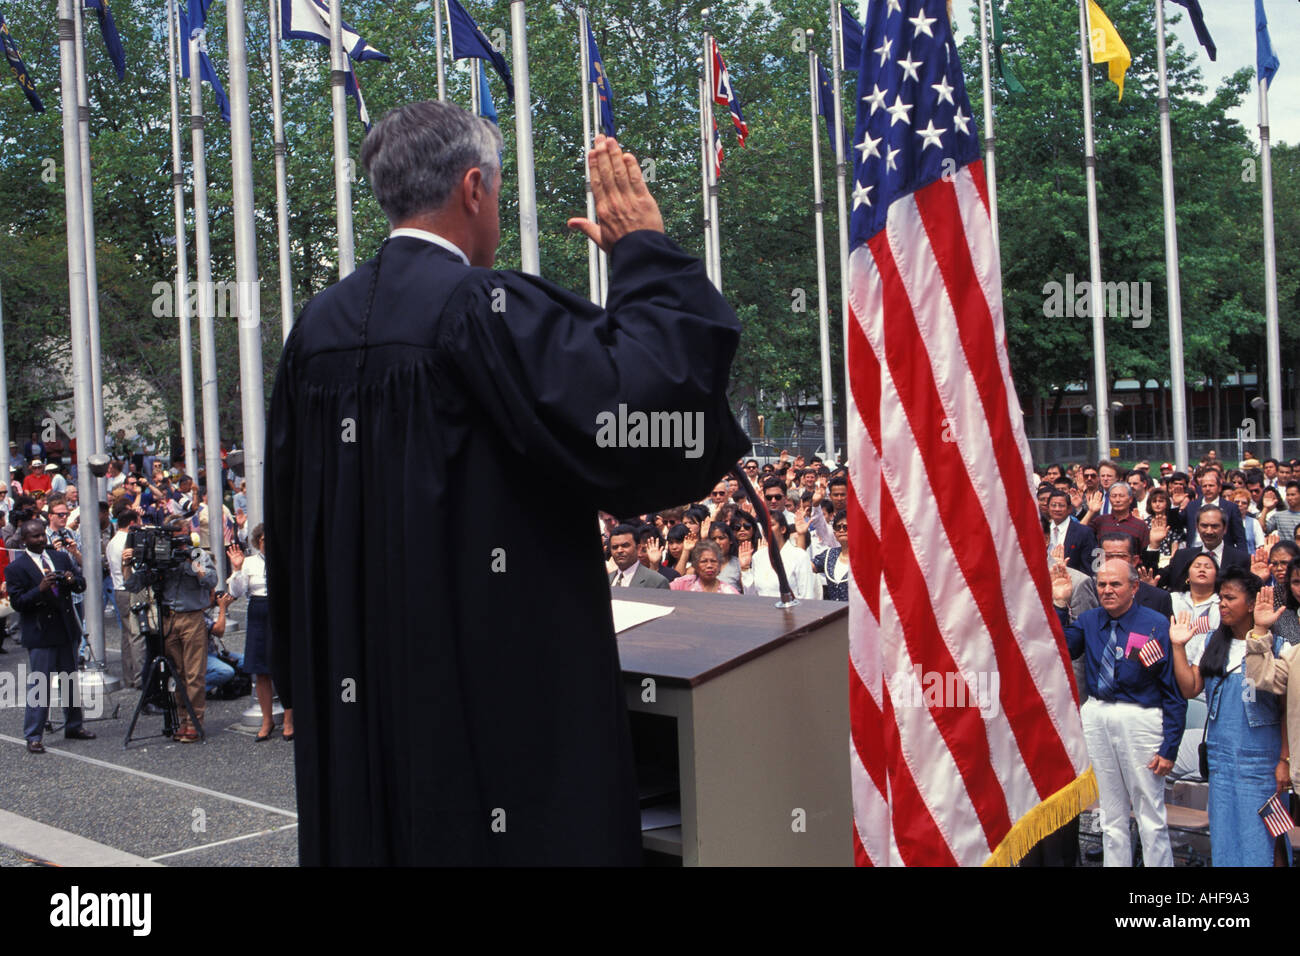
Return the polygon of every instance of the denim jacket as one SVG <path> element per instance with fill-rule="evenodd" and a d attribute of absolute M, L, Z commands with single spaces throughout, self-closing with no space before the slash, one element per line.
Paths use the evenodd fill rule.
<path fill-rule="evenodd" d="M 1270 692 L 1256 689 L 1251 681 L 1244 677 L 1244 662 L 1233 673 L 1243 675 L 1240 694 L 1244 705 L 1247 722 L 1252 728 L 1274 725 L 1280 723 L 1282 712 L 1282 698 Z M 1206 700 L 1209 705 L 1209 720 L 1217 720 L 1218 710 L 1226 695 L 1232 693 L 1227 686 L 1220 690 L 1219 685 L 1227 678 L 1207 677 L 1205 681 Z M 1273 654 L 1278 657 L 1286 643 L 1282 637 L 1276 636 L 1273 643 Z"/>

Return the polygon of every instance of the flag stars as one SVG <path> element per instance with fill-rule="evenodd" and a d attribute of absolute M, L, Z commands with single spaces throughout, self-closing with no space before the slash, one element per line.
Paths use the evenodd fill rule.
<path fill-rule="evenodd" d="M 871 139 L 869 132 L 864 132 L 864 139 L 862 143 L 856 145 L 855 148 L 862 153 L 860 162 L 864 162 L 871 157 L 880 157 L 878 146 L 882 142 L 882 138 Z"/>
<path fill-rule="evenodd" d="M 953 117 L 954 127 L 960 130 L 962 134 L 970 135 L 968 127 L 972 117 L 965 116 L 961 108 L 959 106 Z"/>
<path fill-rule="evenodd" d="M 909 52 L 908 59 L 898 61 L 897 65 L 903 69 L 905 79 L 909 78 L 915 81 L 919 81 L 919 76 L 917 70 L 918 67 L 922 66 L 924 61 L 915 61 L 911 59 Z"/>
<path fill-rule="evenodd" d="M 928 123 L 927 128 L 922 130 L 917 130 L 916 134 L 923 137 L 924 141 L 922 145 L 922 150 L 932 145 L 938 147 L 942 150 L 941 134 L 946 132 L 946 128 L 935 129 L 932 118 Z"/>
<path fill-rule="evenodd" d="M 907 104 L 902 102 L 901 93 L 896 96 L 894 104 L 886 108 L 887 112 L 891 115 L 890 127 L 892 128 L 900 120 L 910 125 L 909 111 L 913 108 L 913 104 Z"/>
<path fill-rule="evenodd" d="M 901 12 L 900 0 L 887 0 L 888 5 L 887 14 L 894 12 Z"/>
<path fill-rule="evenodd" d="M 936 18 L 927 18 L 923 10 L 921 10 L 918 16 L 913 18 L 908 18 L 908 22 L 912 23 L 914 27 L 914 38 L 918 37 L 923 33 L 930 37 L 934 37 L 930 25 L 936 21 Z"/>
<path fill-rule="evenodd" d="M 897 171 L 897 167 L 895 158 L 901 150 L 898 148 L 891 147 L 887 149 L 887 153 L 885 157 L 886 171 Z"/>
<path fill-rule="evenodd" d="M 880 65 L 883 66 L 889 59 L 891 55 L 892 45 L 893 39 L 886 37 L 881 46 L 874 49 L 873 52 L 880 55 Z"/>
<path fill-rule="evenodd" d="M 877 109 L 885 107 L 885 91 L 882 91 L 877 84 L 873 84 L 873 92 L 869 95 L 862 98 L 863 102 L 870 104 L 871 107 L 869 115 L 874 115 Z"/>
<path fill-rule="evenodd" d="M 932 84 L 932 88 L 938 93 L 938 103 L 941 104 L 945 101 L 950 104 L 955 104 L 952 93 L 955 88 L 949 84 L 945 75 L 941 79 L 940 84 Z"/>
<path fill-rule="evenodd" d="M 853 197 L 853 207 L 855 212 L 860 205 L 873 206 L 868 194 L 873 190 L 874 186 L 855 183 L 852 195 Z"/>

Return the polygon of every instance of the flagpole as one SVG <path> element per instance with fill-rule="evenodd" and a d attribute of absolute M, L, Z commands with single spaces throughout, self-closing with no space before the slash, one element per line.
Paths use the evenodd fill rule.
<path fill-rule="evenodd" d="M 279 0 L 269 0 L 271 90 L 272 95 L 276 190 L 282 341 L 287 340 L 295 318 L 293 297 L 288 214 L 287 173 L 287 142 L 284 134 L 280 53 L 281 29 Z"/>
<path fill-rule="evenodd" d="M 511 34 L 515 92 L 516 143 L 518 166 L 521 266 L 523 272 L 540 276 L 540 263 L 534 165 L 528 50 L 524 0 L 511 0 Z"/>
<path fill-rule="evenodd" d="M 992 90 L 988 44 L 988 0 L 980 0 L 980 48 L 981 56 L 985 159 L 985 168 L 991 225 L 994 249 L 1000 253 L 996 180 L 995 143 Z"/>
<path fill-rule="evenodd" d="M 6 361 L 5 356 L 3 330 L 3 295 L 0 289 L 0 449 L 3 449 L 5 470 L 1 479 L 7 483 L 11 480 L 11 476 L 7 469 L 9 461 L 12 457 L 9 452 L 10 439 L 7 396 Z"/>
<path fill-rule="evenodd" d="M 1168 301 L 1172 408 L 1174 435 L 1174 460 L 1177 470 L 1184 471 L 1190 465 L 1185 400 L 1185 387 L 1180 282 L 1172 156 L 1170 109 L 1167 81 L 1164 0 L 1155 0 L 1156 16 L 1157 64 L 1159 83 L 1159 99 L 1163 205 L 1165 233 L 1165 253 Z"/>
<path fill-rule="evenodd" d="M 580 82 L 582 98 L 584 174 L 587 214 L 588 221 L 595 222 L 595 209 L 589 167 L 585 160 L 585 153 L 592 147 L 592 118 L 590 110 L 590 68 L 587 35 L 586 7 L 579 6 L 578 11 L 578 38 L 580 57 Z M 593 303 L 599 304 L 601 300 L 598 247 L 589 240 L 587 244 L 588 257 L 589 297 Z"/>
<path fill-rule="evenodd" d="M 706 121 L 706 82 L 702 73 L 699 79 L 699 118 L 700 122 L 702 210 L 704 242 L 704 253 L 703 258 L 709 280 L 718 288 L 718 282 L 714 274 L 712 245 L 713 238 L 708 196 L 709 166 L 713 159 L 711 152 L 712 146 L 709 140 L 709 128 Z"/>
<path fill-rule="evenodd" d="M 842 103 L 842 69 L 844 65 L 843 36 L 839 5 L 842 0 L 831 0 L 832 80 L 833 103 L 838 135 L 834 144 L 836 153 L 837 219 L 838 228 L 844 373 L 844 384 L 846 392 L 849 387 L 848 346 L 850 304 L 848 287 L 849 221 L 847 198 L 847 165 L 844 146 L 846 136 L 852 136 L 857 130 L 844 126 Z M 828 444 L 827 453 L 833 468 L 835 461 L 835 447 Z"/>
<path fill-rule="evenodd" d="M 718 172 L 715 152 L 713 157 L 714 161 L 708 164 L 708 201 L 710 221 L 712 232 L 712 248 L 714 283 L 718 290 L 722 292 L 722 280 L 720 246 L 720 234 L 718 192 Z M 712 40 L 710 32 L 706 29 L 703 35 L 703 60 L 706 79 L 704 102 L 706 116 L 705 123 L 705 135 L 710 138 L 710 148 L 715 148 L 711 141 L 714 124 L 713 103 L 717 80 L 713 73 Z M 709 7 L 702 10 L 702 16 L 708 17 Z"/>
<path fill-rule="evenodd" d="M 1100 293 L 1101 288 L 1100 248 L 1096 192 L 1096 160 L 1093 134 L 1089 34 L 1086 0 L 1079 0 L 1079 17 L 1081 44 L 1081 65 L 1085 142 L 1085 166 L 1089 237 L 1090 283 L 1089 304 L 1092 318 L 1094 354 L 1094 381 L 1096 408 L 1098 457 L 1102 459 L 1110 458 L 1110 413 L 1106 367 L 1104 318 Z"/>
<path fill-rule="evenodd" d="M 83 511 L 89 518 L 81 523 L 83 553 L 93 558 L 82 563 L 88 598 L 84 620 L 96 671 L 104 671 L 105 654 L 102 573 L 99 524 L 97 510 L 98 495 L 95 478 L 87 462 L 96 447 L 91 437 L 95 424 L 92 361 L 90 338 L 85 224 L 79 131 L 75 4 L 81 0 L 58 0 L 58 36 L 60 51 L 60 70 L 70 326 L 73 375 L 74 428 L 79 439 L 77 483 Z M 106 674 L 95 675 L 101 687 L 107 688 Z"/>
<path fill-rule="evenodd" d="M 74 17 L 79 129 L 79 143 L 81 158 L 83 217 L 86 248 L 87 296 L 94 423 L 90 445 L 83 454 L 103 452 L 105 427 L 103 407 L 101 346 L 98 301 L 96 247 L 93 205 L 93 188 L 89 138 L 89 113 L 84 40 L 84 0 L 74 0 Z M 99 499 L 99 486 L 101 482 L 97 479 L 95 501 Z"/>
<path fill-rule="evenodd" d="M 177 77 L 180 48 L 177 0 L 168 0 L 169 83 L 171 118 L 172 172 L 175 237 L 177 257 L 175 291 L 176 314 L 179 326 L 182 422 L 186 475 L 197 477 L 197 440 L 195 418 L 192 333 L 187 291 L 188 280 L 183 165 L 181 148 L 180 113 Z"/>
<path fill-rule="evenodd" d="M 475 116 L 481 116 L 481 76 L 478 66 L 478 60 L 465 60 L 470 77 L 471 111 Z"/>
<path fill-rule="evenodd" d="M 817 55 L 813 47 L 814 30 L 808 29 L 806 35 L 808 40 L 810 108 L 812 143 L 812 161 L 818 292 L 819 326 L 824 432 L 827 454 L 833 460 L 835 447 L 832 408 L 831 362 L 827 297 L 828 289 L 824 228 L 824 207 L 822 190 L 821 157 L 818 125 L 819 117 L 819 104 L 817 68 Z"/>
<path fill-rule="evenodd" d="M 352 199 L 346 105 L 346 54 L 343 49 L 341 29 L 342 25 L 341 0 L 329 0 L 330 32 L 330 51 L 333 127 L 334 173 L 336 192 L 336 215 L 338 239 L 338 266 L 340 279 L 345 278 L 355 270 L 355 257 L 352 212 Z"/>
<path fill-rule="evenodd" d="M 1268 79 L 1257 78 L 1259 103 L 1259 129 L 1261 145 L 1261 156 L 1266 323 L 1270 457 L 1281 460 L 1283 456 L 1283 419 L 1279 341 L 1278 299 L 1270 141 L 1269 136 Z"/>
<path fill-rule="evenodd" d="M 231 113 L 231 140 L 236 281 L 239 292 L 239 349 L 244 461 L 244 478 L 247 484 L 246 513 L 250 529 L 261 523 L 263 514 L 263 467 L 266 414 L 260 309 L 260 283 L 256 239 L 251 127 L 247 55 L 245 0 L 226 0 Z M 215 495 L 209 482 L 209 525 L 222 525 L 222 475 L 218 475 Z M 340 29 L 341 17 L 333 20 L 335 34 Z"/>
<path fill-rule="evenodd" d="M 199 44 L 192 35 L 186 42 L 190 68 L 190 99 L 192 139 L 192 168 L 194 197 L 196 277 L 198 286 L 201 388 L 205 481 L 207 488 L 222 480 L 214 305 L 211 265 L 204 124 L 201 90 Z M 209 545 L 215 559 L 225 552 L 222 522 L 209 520 Z M 197 491 L 194 506 L 198 507 Z"/>
<path fill-rule="evenodd" d="M 608 274 L 608 255 L 604 250 L 596 248 L 596 259 L 598 267 L 599 291 L 599 304 L 603 307 L 607 301 L 609 281 Z M 601 115 L 599 101 L 599 90 L 596 84 L 592 83 L 589 88 L 592 114 L 591 119 L 592 129 L 594 130 L 601 127 Z"/>
<path fill-rule="evenodd" d="M 434 5 L 435 29 L 435 41 L 437 80 L 438 101 L 446 101 L 446 83 L 445 68 L 442 38 L 443 31 L 442 22 L 442 5 L 445 0 L 435 0 Z"/>

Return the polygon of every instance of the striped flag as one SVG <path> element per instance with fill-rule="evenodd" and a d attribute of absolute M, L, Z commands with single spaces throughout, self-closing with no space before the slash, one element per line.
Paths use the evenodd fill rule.
<path fill-rule="evenodd" d="M 1275 839 L 1296 826 L 1278 794 L 1273 794 L 1258 812 L 1264 823 L 1271 837 Z"/>
<path fill-rule="evenodd" d="M 850 601 L 851 776 L 853 789 L 855 858 L 860 865 L 943 865 L 1010 864 L 1079 813 L 1095 796 L 1065 641 L 1051 603 L 1045 546 L 1032 489 L 1031 458 L 1007 357 L 997 250 L 993 243 L 980 145 L 944 0 L 878 0 L 869 8 L 858 79 L 849 278 L 849 419 L 852 489 L 848 510 L 854 531 Z M 940 697 L 912 693 L 918 674 L 939 679 Z M 951 569 L 937 579 L 932 568 Z"/>
<path fill-rule="evenodd" d="M 1210 614 L 1208 609 L 1195 618 L 1191 626 L 1191 633 L 1193 636 L 1207 633 L 1211 630 L 1210 623 Z"/>
<path fill-rule="evenodd" d="M 1138 655 L 1141 662 L 1144 666 L 1149 668 L 1160 661 L 1165 659 L 1163 648 L 1159 640 L 1153 638 L 1146 643 L 1140 650 Z"/>

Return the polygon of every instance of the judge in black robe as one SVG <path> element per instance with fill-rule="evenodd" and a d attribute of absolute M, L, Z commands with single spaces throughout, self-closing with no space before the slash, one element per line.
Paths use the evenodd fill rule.
<path fill-rule="evenodd" d="M 443 237 L 400 235 L 387 241 L 378 256 L 307 304 L 284 347 L 273 394 L 265 459 L 267 554 L 275 680 L 285 707 L 295 708 L 300 857 L 302 864 L 630 864 L 640 862 L 639 814 L 629 731 L 596 510 L 640 514 L 704 495 L 749 446 L 725 399 L 740 323 L 695 259 L 662 234 L 662 222 L 632 157 L 602 137 L 589 156 L 601 225 L 571 221 L 610 252 L 610 286 L 604 310 L 538 277 L 490 269 L 498 239 L 499 133 L 450 104 L 419 103 L 391 112 L 371 131 L 361 155 L 377 197 L 394 227 L 415 226 Z M 636 411 L 691 426 L 674 447 L 650 447 Z M 440 177 L 451 190 L 435 203 Z"/>

